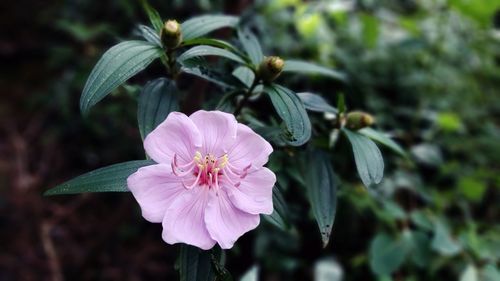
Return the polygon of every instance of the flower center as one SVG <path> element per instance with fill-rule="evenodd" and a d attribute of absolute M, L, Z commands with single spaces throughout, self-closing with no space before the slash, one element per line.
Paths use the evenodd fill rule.
<path fill-rule="evenodd" d="M 239 169 L 231 165 L 227 153 L 219 157 L 209 153 L 204 156 L 197 150 L 192 161 L 186 164 L 180 165 L 177 160 L 177 155 L 174 155 L 171 165 L 173 173 L 177 176 L 183 178 L 183 184 L 185 188 L 190 189 L 196 186 L 204 186 L 218 190 L 221 181 L 226 182 L 230 185 L 237 187 L 240 185 L 240 181 L 245 178 L 251 165 L 251 164 L 242 169 Z M 193 178 L 193 174 L 196 179 L 192 182 L 187 182 Z"/>

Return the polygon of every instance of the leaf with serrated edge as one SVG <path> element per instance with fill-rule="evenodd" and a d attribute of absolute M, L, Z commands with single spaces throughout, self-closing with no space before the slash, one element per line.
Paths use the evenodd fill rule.
<path fill-rule="evenodd" d="M 84 87 L 82 95 L 80 99 L 80 110 L 85 113 L 94 105 L 101 100 L 112 91 L 127 80 L 145 68 L 155 59 L 161 56 L 163 53 L 162 49 L 151 43 L 144 41 L 125 41 L 109 49 L 100 59 L 92 71 Z"/>
<path fill-rule="evenodd" d="M 45 196 L 67 194 L 74 194 L 92 192 L 127 192 L 128 191 L 126 180 L 130 174 L 134 173 L 141 167 L 156 164 L 150 160 L 136 160 L 112 165 L 95 170 L 79 176 L 49 190 L 44 193 Z"/>

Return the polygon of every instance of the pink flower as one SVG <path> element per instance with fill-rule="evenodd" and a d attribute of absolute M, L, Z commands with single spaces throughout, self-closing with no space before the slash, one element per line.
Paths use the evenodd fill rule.
<path fill-rule="evenodd" d="M 196 246 L 202 249 L 210 249 L 217 243 L 224 249 L 231 248 L 237 239 L 245 233 L 257 227 L 260 220 L 259 214 L 271 214 L 273 210 L 272 191 L 276 178 L 273 172 L 263 166 L 267 161 L 272 149 L 269 143 L 245 125 L 238 123 L 233 115 L 217 111 L 206 111 L 200 110 L 188 117 L 181 113 L 173 112 L 168 115 L 167 119 L 146 137 L 144 144 L 146 152 L 157 164 L 141 168 L 127 179 L 128 186 L 141 208 L 143 217 L 150 222 L 162 223 L 163 229 L 162 237 L 168 244 L 184 243 Z"/>

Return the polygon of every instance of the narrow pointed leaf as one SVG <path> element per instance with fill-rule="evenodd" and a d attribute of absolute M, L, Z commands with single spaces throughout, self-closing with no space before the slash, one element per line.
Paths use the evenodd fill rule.
<path fill-rule="evenodd" d="M 158 78 L 147 83 L 144 87 L 139 98 L 137 118 L 140 132 L 143 139 L 162 122 L 166 119 L 167 116 L 170 112 L 179 110 L 177 88 L 174 82 L 165 78 Z"/>
<path fill-rule="evenodd" d="M 289 135 L 284 136 L 290 145 L 297 146 L 303 145 L 305 143 L 311 138 L 311 124 L 303 103 L 295 93 L 285 87 L 275 84 L 265 87 L 265 93 L 269 96 L 276 111 L 283 121 L 285 122 Z"/>
<path fill-rule="evenodd" d="M 321 75 L 333 78 L 338 80 L 345 81 L 346 79 L 345 75 L 341 72 L 332 70 L 332 69 L 314 64 L 309 62 L 296 60 L 286 60 L 283 71 L 286 72 L 291 72 L 309 74 L 314 74 Z"/>
<path fill-rule="evenodd" d="M 337 109 L 330 105 L 328 103 L 324 98 L 318 95 L 310 93 L 297 93 L 297 94 L 304 104 L 305 108 L 308 110 L 318 112 L 324 112 L 336 114 L 338 111 Z"/>
<path fill-rule="evenodd" d="M 234 53 L 239 53 L 239 50 L 234 46 L 228 42 L 222 40 L 209 38 L 196 38 L 194 39 L 188 40 L 183 42 L 182 45 L 184 47 L 188 46 L 201 45 L 206 45 L 220 48 L 228 50 Z"/>
<path fill-rule="evenodd" d="M 231 52 L 227 50 L 210 46 L 203 45 L 199 46 L 196 46 L 186 51 L 178 57 L 178 61 L 182 62 L 196 57 L 211 56 L 217 56 L 226 58 L 243 64 L 245 63 L 240 57 Z"/>
<path fill-rule="evenodd" d="M 353 151 L 358 173 L 363 183 L 366 187 L 370 187 L 371 185 L 380 183 L 382 179 L 384 170 L 384 162 L 380 151 L 374 142 L 367 137 L 356 132 L 354 132 L 344 128 L 342 131 L 344 132 L 351 144 Z"/>
<path fill-rule="evenodd" d="M 249 57 L 252 63 L 256 66 L 260 64 L 263 60 L 264 56 L 262 52 L 261 46 L 257 38 L 256 37 L 250 30 L 246 29 L 240 29 L 242 28 L 238 29 L 238 37 L 242 45 Z"/>
<path fill-rule="evenodd" d="M 197 66 L 191 67 L 183 66 L 181 69 L 182 72 L 199 77 L 206 80 L 214 83 L 226 90 L 229 89 L 229 90 L 233 89 L 237 86 L 243 87 L 242 83 L 238 80 L 231 76 L 225 75 L 213 69 L 203 66 Z"/>
<path fill-rule="evenodd" d="M 127 192 L 128 191 L 126 180 L 129 175 L 137 171 L 141 167 L 156 164 L 150 160 L 136 160 L 112 165 L 95 170 L 82 175 L 75 178 L 53 188 L 44 193 L 45 196 L 65 194 L 73 194 L 93 192 Z"/>
<path fill-rule="evenodd" d="M 109 49 L 100 59 L 92 71 L 85 85 L 80 101 L 80 110 L 85 113 L 94 105 L 101 100 L 112 91 L 131 77 L 141 71 L 151 63 L 155 59 L 161 56 L 163 52 L 161 48 L 151 43 L 144 41 L 125 41 Z"/>
<path fill-rule="evenodd" d="M 329 241 L 335 217 L 337 197 L 337 189 L 339 184 L 339 180 L 334 171 L 327 153 L 323 151 L 318 150 L 308 152 L 307 165 L 304 169 L 305 180 L 305 184 L 307 188 L 309 201 L 319 228 L 323 243 L 323 246 L 326 247 Z"/>
<path fill-rule="evenodd" d="M 144 25 L 138 25 L 138 29 L 142 37 L 149 42 L 159 47 L 163 47 L 162 46 L 159 34 L 156 31 L 149 27 Z"/>
<path fill-rule="evenodd" d="M 159 33 L 163 27 L 163 22 L 158 12 L 149 4 L 147 0 L 141 0 L 142 5 L 153 27 L 156 31 L 159 35 Z"/>
<path fill-rule="evenodd" d="M 235 27 L 239 21 L 238 17 L 223 15 L 206 15 L 192 18 L 182 23 L 181 28 L 183 35 L 185 41 L 195 38 L 200 37 L 215 30 L 226 27 Z"/>
<path fill-rule="evenodd" d="M 211 255 L 210 251 L 204 251 L 196 247 L 188 245 L 182 244 L 180 252 L 180 281 L 213 281 L 215 276 L 215 272 L 212 266 Z"/>
<path fill-rule="evenodd" d="M 361 134 L 362 134 L 379 143 L 386 146 L 395 152 L 404 157 L 407 157 L 407 153 L 401 148 L 402 147 L 386 135 L 383 133 L 375 130 L 371 128 L 364 128 L 360 130 L 357 131 Z"/>
<path fill-rule="evenodd" d="M 346 109 L 344 93 L 340 93 L 337 100 L 337 108 L 339 112 L 339 114 L 345 113 Z"/>
<path fill-rule="evenodd" d="M 232 75 L 239 79 L 239 80 L 249 88 L 252 84 L 255 78 L 255 75 L 253 71 L 247 67 L 245 66 L 239 66 L 239 67 L 235 69 L 232 73 Z"/>

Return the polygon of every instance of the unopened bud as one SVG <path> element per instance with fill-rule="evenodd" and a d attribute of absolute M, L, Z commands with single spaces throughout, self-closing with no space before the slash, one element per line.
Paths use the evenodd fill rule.
<path fill-rule="evenodd" d="M 181 28 L 180 24 L 175 20 L 169 20 L 165 22 L 160 34 L 161 40 L 163 45 L 168 48 L 171 49 L 176 47 L 179 46 L 182 41 L 182 37 Z"/>
<path fill-rule="evenodd" d="M 367 113 L 359 111 L 348 112 L 346 119 L 346 127 L 349 129 L 357 130 L 373 125 L 374 121 L 374 120 L 373 116 Z"/>
<path fill-rule="evenodd" d="M 274 80 L 279 76 L 283 69 L 285 63 L 280 57 L 274 56 L 270 56 L 272 57 L 267 57 L 263 60 L 259 66 L 259 68 L 258 72 L 260 76 L 264 81 L 269 82 L 273 81 Z"/>

